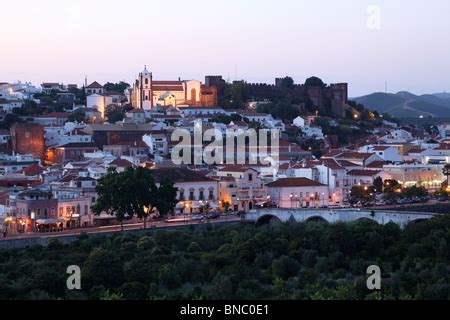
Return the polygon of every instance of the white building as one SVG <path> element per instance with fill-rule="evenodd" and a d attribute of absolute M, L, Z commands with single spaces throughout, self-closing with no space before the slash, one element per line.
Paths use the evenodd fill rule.
<path fill-rule="evenodd" d="M 354 186 L 372 186 L 375 179 L 379 177 L 384 181 L 385 180 L 389 178 L 390 178 L 390 176 L 384 172 L 380 170 L 363 170 L 365 169 L 360 170 L 356 169 L 358 170 L 352 170 L 348 172 L 348 179 L 349 183 L 348 187 L 350 188 Z"/>
<path fill-rule="evenodd" d="M 218 181 L 217 181 L 205 176 L 203 173 L 195 171 L 183 167 L 165 168 L 155 169 L 153 172 L 153 176 L 158 186 L 162 182 L 164 178 L 169 178 L 174 183 L 174 187 L 177 188 L 177 196 L 178 202 L 176 206 L 176 213 L 179 214 L 201 213 L 205 211 L 205 207 L 209 207 L 213 211 L 217 211 L 219 207 L 219 200 Z"/>
<path fill-rule="evenodd" d="M 87 108 L 89 109 L 93 109 L 99 112 L 100 113 L 102 118 L 106 117 L 105 116 L 105 112 L 108 106 L 113 104 L 113 100 L 111 96 L 104 95 L 103 93 L 94 93 L 92 94 L 91 94 L 86 97 L 87 101 Z"/>
<path fill-rule="evenodd" d="M 101 94 L 105 93 L 105 90 L 103 86 L 97 82 L 95 81 L 86 87 L 85 90 L 86 95 L 97 94 Z"/>
<path fill-rule="evenodd" d="M 14 98 L 10 100 L 2 98 L 0 98 L 0 112 L 2 111 L 6 113 L 10 113 L 12 112 L 14 108 L 21 108 L 23 105 L 23 101 L 18 99 Z"/>
<path fill-rule="evenodd" d="M 386 135 L 380 138 L 380 140 L 387 143 L 392 142 L 407 142 L 412 140 L 413 138 L 411 133 L 403 129 L 397 129 L 391 131 Z"/>
<path fill-rule="evenodd" d="M 277 180 L 266 185 L 268 194 L 272 202 L 280 208 L 302 208 L 300 207 L 308 208 L 325 206 L 329 206 L 329 195 L 328 186 L 306 178 L 285 178 Z"/>
<path fill-rule="evenodd" d="M 428 149 L 424 151 L 421 153 L 422 157 L 422 163 L 427 164 L 441 164 L 450 163 L 450 145 L 444 144 L 443 144 L 438 147 L 433 149 Z"/>
<path fill-rule="evenodd" d="M 433 164 L 411 163 L 403 163 L 405 164 L 387 165 L 383 165 L 383 170 L 389 177 L 391 179 L 397 180 L 400 184 L 404 184 L 406 186 L 420 185 L 424 186 L 429 189 L 433 189 L 440 188 L 442 183 L 446 179 L 442 171 L 443 165 Z"/>
<path fill-rule="evenodd" d="M 373 153 L 375 154 L 385 161 L 397 162 L 401 162 L 403 160 L 403 156 L 399 153 L 399 149 L 394 147 L 395 146 L 381 145 L 367 145 L 367 146 L 360 147 L 359 152 L 368 153 Z"/>
<path fill-rule="evenodd" d="M 444 139 L 450 138 L 450 124 L 448 123 L 437 126 L 439 127 L 438 128 L 439 134 L 443 140 Z"/>
<path fill-rule="evenodd" d="M 142 139 L 144 142 L 149 148 L 150 154 L 155 155 L 168 155 L 169 153 L 169 142 L 167 138 L 167 135 L 163 133 L 150 133 L 152 134 L 147 134 L 143 135 Z"/>
<path fill-rule="evenodd" d="M 264 204 L 267 200 L 267 192 L 263 182 L 260 178 L 257 170 L 237 165 L 233 165 L 229 166 L 226 166 L 216 171 L 216 173 L 220 180 L 219 184 L 220 198 L 222 205 L 227 202 L 230 204 L 230 208 L 235 211 L 242 211 L 247 212 L 257 206 Z"/>

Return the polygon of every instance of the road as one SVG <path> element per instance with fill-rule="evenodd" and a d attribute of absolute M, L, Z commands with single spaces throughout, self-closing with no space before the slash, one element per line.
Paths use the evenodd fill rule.
<path fill-rule="evenodd" d="M 11 239 L 40 238 L 52 237 L 53 238 L 70 235 L 79 235 L 83 233 L 88 234 L 99 234 L 104 233 L 117 232 L 121 230 L 120 225 L 111 225 L 109 226 L 94 227 L 86 228 L 68 229 L 56 232 L 37 233 L 15 234 L 8 234 L 6 238 L 2 237 L 1 236 L 0 241 Z M 219 217 L 218 219 L 206 220 L 202 222 L 197 220 L 190 220 L 173 222 L 157 221 L 147 222 L 147 229 L 150 230 L 158 228 L 178 227 L 192 225 L 200 225 L 208 223 L 213 223 L 236 222 L 241 221 L 240 217 L 235 216 Z M 129 223 L 123 225 L 123 230 L 126 231 L 144 229 L 143 223 Z"/>

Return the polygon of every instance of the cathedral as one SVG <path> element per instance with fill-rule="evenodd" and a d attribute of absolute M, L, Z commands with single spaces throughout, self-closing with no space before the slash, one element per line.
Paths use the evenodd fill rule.
<path fill-rule="evenodd" d="M 217 106 L 217 88 L 214 86 L 207 86 L 196 80 L 185 80 L 171 81 L 154 80 L 151 72 L 145 67 L 138 77 L 133 85 L 132 96 L 132 104 L 135 109 L 151 110 L 159 106 L 168 106 L 183 107 L 196 106 L 213 107 Z"/>

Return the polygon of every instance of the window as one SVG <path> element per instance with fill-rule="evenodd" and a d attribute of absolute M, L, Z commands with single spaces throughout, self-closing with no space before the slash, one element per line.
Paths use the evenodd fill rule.
<path fill-rule="evenodd" d="M 181 201 L 183 201 L 185 199 L 184 190 L 180 190 L 179 199 Z"/>
<path fill-rule="evenodd" d="M 202 189 L 200 189 L 199 194 L 199 200 L 204 200 L 204 190 Z"/>
<path fill-rule="evenodd" d="M 213 190 L 209 190 L 209 200 L 214 200 L 214 191 Z"/>
<path fill-rule="evenodd" d="M 253 174 L 248 174 L 248 179 L 249 181 L 253 181 Z"/>
<path fill-rule="evenodd" d="M 189 200 L 193 201 L 194 199 L 195 201 L 194 191 L 192 190 L 190 190 L 189 195 Z"/>

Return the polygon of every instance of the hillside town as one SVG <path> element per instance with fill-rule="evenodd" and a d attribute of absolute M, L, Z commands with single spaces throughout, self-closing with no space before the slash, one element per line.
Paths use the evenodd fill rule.
<path fill-rule="evenodd" d="M 347 83 L 326 85 L 316 77 L 309 78 L 304 84 L 294 84 L 290 77 L 277 78 L 274 84 L 253 84 L 242 81 L 227 82 L 220 76 L 206 76 L 203 82 L 196 80 L 155 80 L 146 66 L 132 84 L 85 82 L 80 88 L 77 84 L 43 83 L 39 86 L 28 83 L 0 83 L 0 221 L 4 237 L 16 234 L 56 231 L 116 224 L 115 217 L 106 213 L 94 214 L 92 208 L 97 199 L 96 184 L 113 169 L 120 173 L 130 168 L 143 167 L 152 170 L 157 185 L 165 178 L 170 178 L 177 191 L 177 202 L 171 216 L 195 216 L 211 212 L 237 215 L 258 208 L 344 208 L 350 206 L 383 206 L 429 201 L 433 195 L 436 201 L 445 201 L 450 159 L 450 124 L 441 125 L 434 131 L 403 125 L 386 114 L 379 114 L 349 100 Z M 230 130 L 268 129 L 280 136 L 274 163 L 252 162 L 253 148 L 235 149 L 234 159 L 241 153 L 246 163 L 187 164 L 175 165 L 171 156 L 178 141 L 171 137 L 176 129 L 185 129 L 193 134 L 197 126 L 204 132 L 209 129 L 224 133 Z"/>

